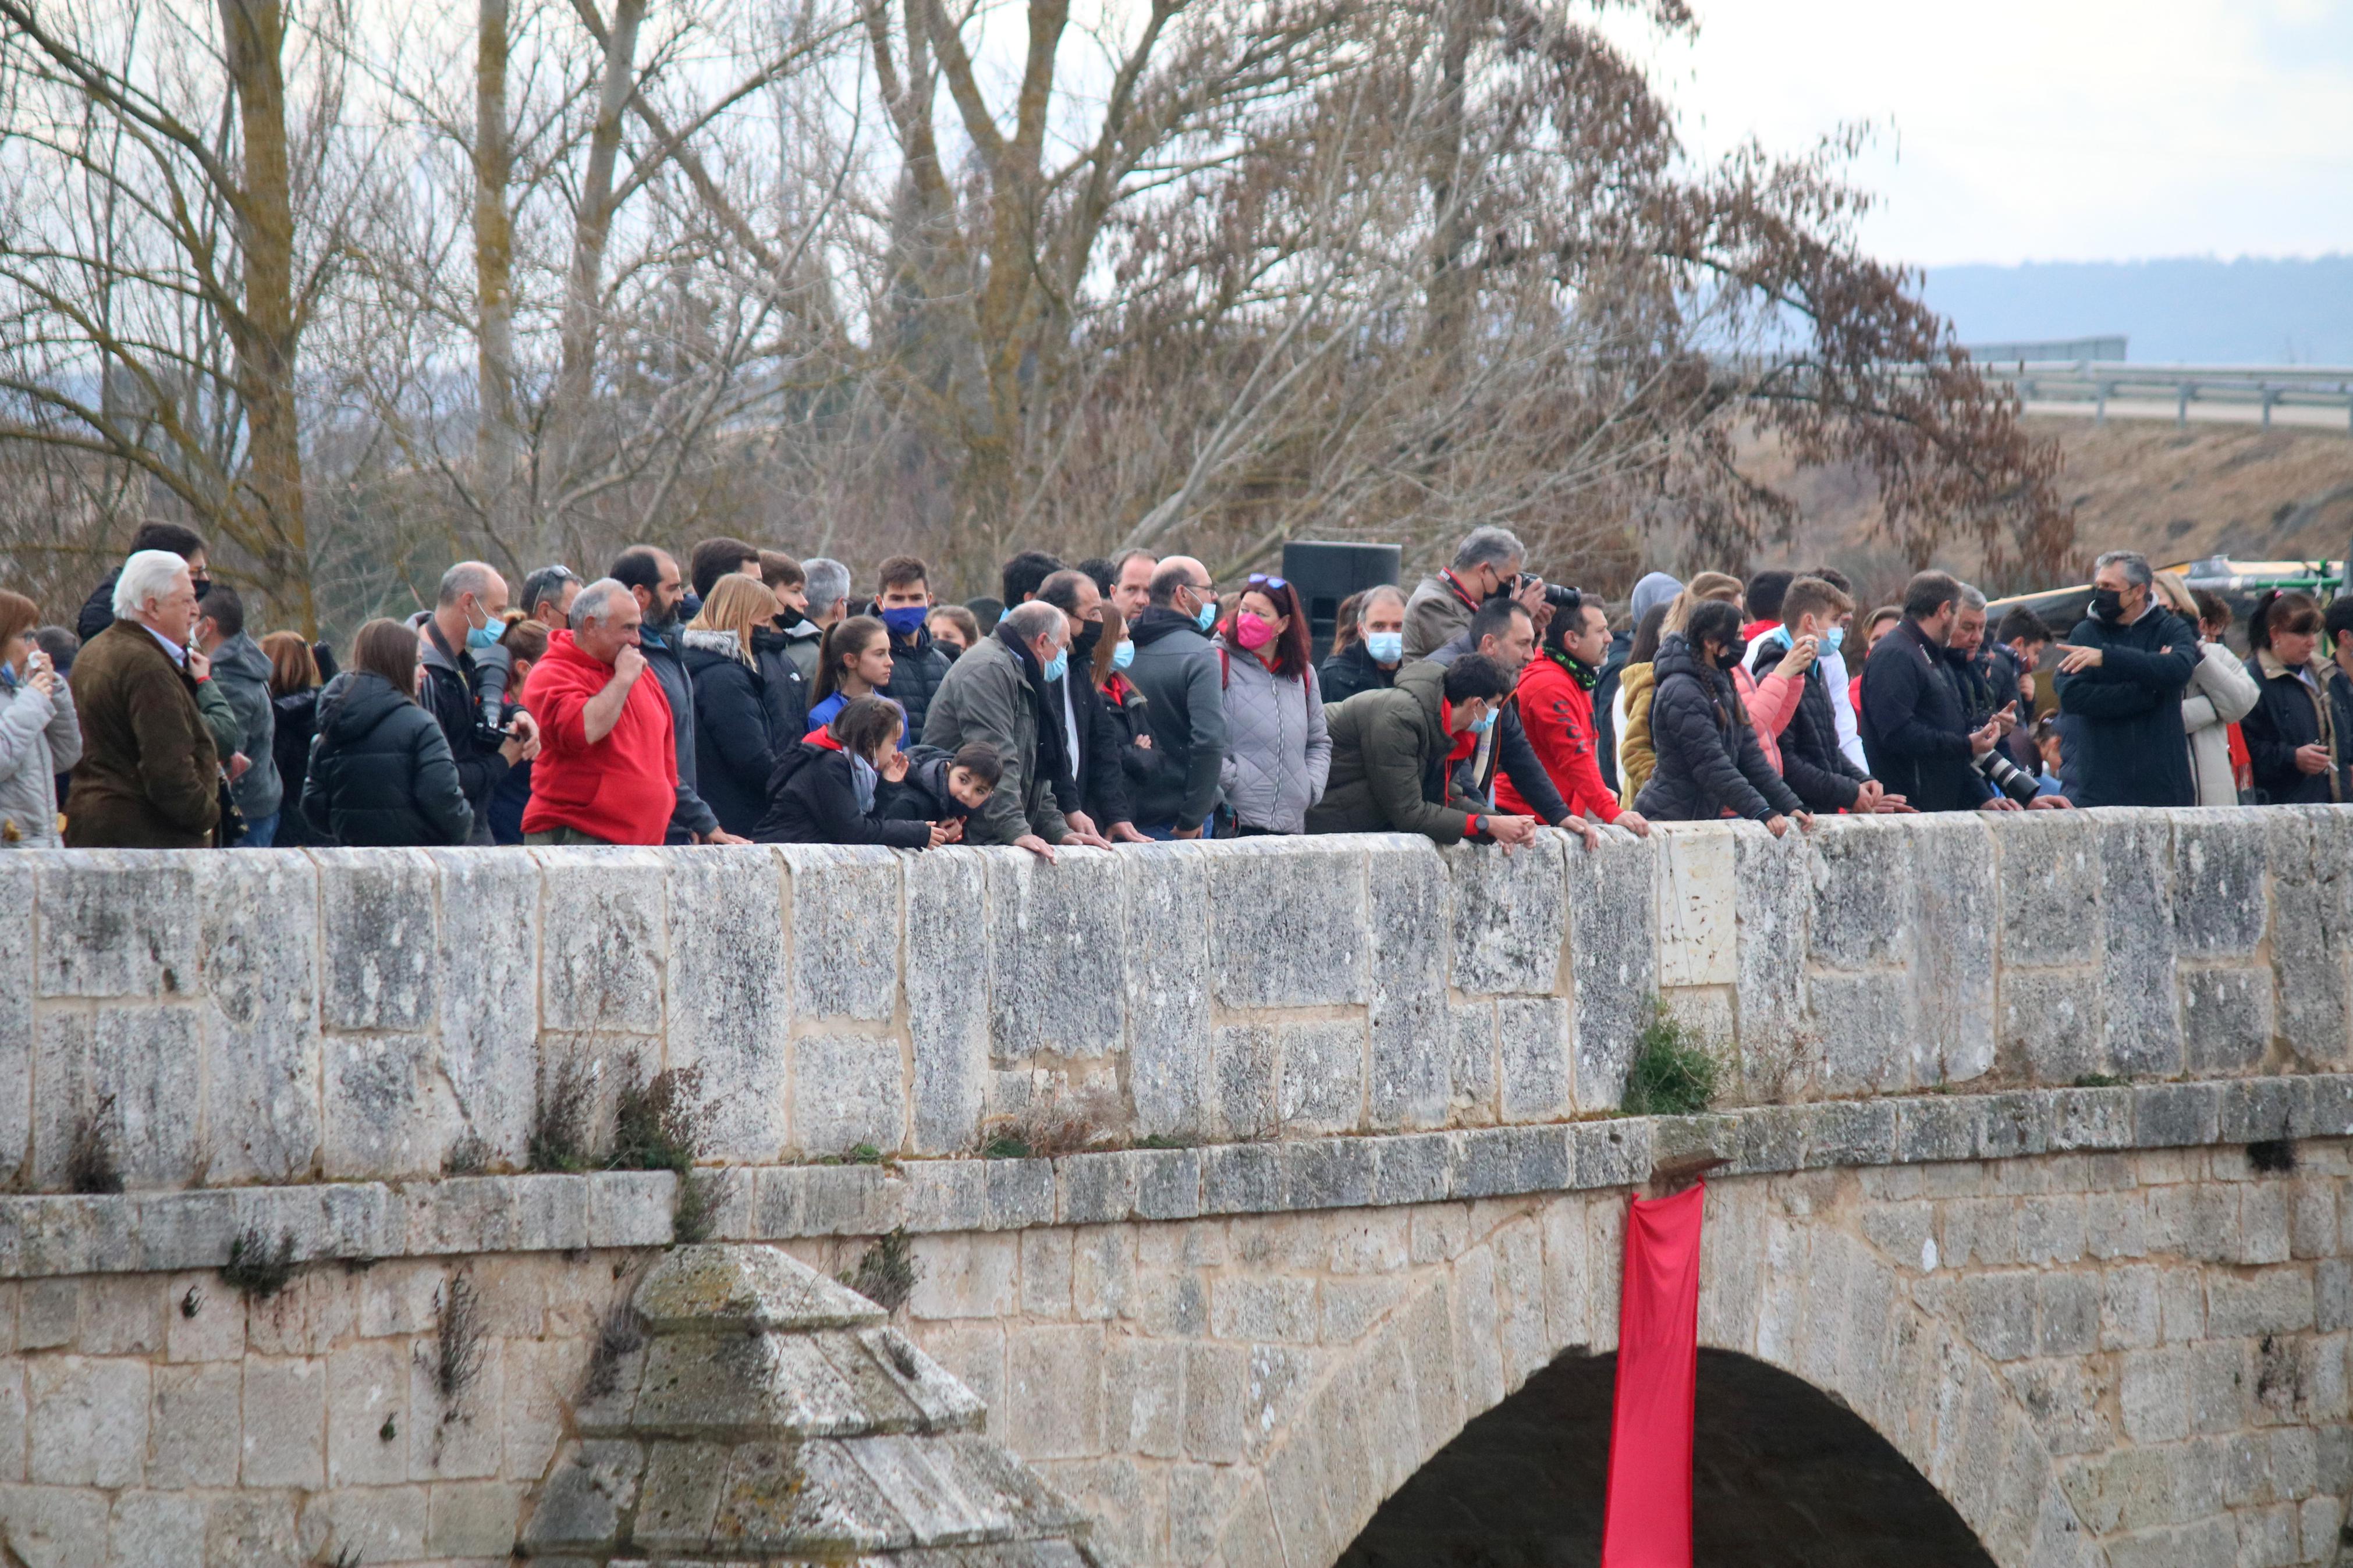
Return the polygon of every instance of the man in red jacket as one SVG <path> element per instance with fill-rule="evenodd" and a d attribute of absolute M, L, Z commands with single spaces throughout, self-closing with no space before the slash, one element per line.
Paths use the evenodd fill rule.
<path fill-rule="evenodd" d="M 1588 599 L 1573 610 L 1556 614 L 1546 630 L 1539 654 L 1524 669 L 1516 690 L 1521 720 L 1530 743 L 1569 808 L 1600 823 L 1624 826 L 1639 836 L 1648 836 L 1651 825 L 1637 812 L 1619 808 L 1614 792 L 1604 784 L 1598 766 L 1591 694 L 1609 640 L 1606 616 L 1599 604 Z M 1497 806 L 1505 812 L 1525 813 L 1528 809 L 1507 777 L 1499 775 L 1495 786 Z"/>
<path fill-rule="evenodd" d="M 546 654 L 530 672 L 522 704 L 537 720 L 542 744 L 522 823 L 526 845 L 661 845 L 677 799 L 677 765 L 669 704 L 659 679 L 641 679 L 649 668 L 638 647 L 642 612 L 629 588 L 608 577 L 582 589 L 571 609 L 572 630 L 551 632 Z"/>

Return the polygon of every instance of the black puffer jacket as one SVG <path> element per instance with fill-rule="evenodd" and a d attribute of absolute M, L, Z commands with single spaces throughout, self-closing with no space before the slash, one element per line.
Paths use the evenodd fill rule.
<path fill-rule="evenodd" d="M 929 823 L 965 818 L 970 809 L 955 798 L 948 785 L 948 775 L 955 763 L 951 754 L 939 749 L 918 744 L 907 749 L 908 768 L 903 778 L 898 782 L 878 781 L 875 816 L 890 821 Z"/>
<path fill-rule="evenodd" d="M 2253 784 L 2271 805 L 2330 804 L 2338 798 L 2335 769 L 2307 775 L 2295 767 L 2295 753 L 2302 745 L 2320 743 L 2335 753 L 2335 709 L 2324 686 L 2330 667 L 2317 657 L 2303 673 L 2279 660 L 2266 649 L 2259 649 L 2245 664 L 2259 687 L 2258 704 L 2241 720 L 2241 731 L 2248 750 Z"/>
<path fill-rule="evenodd" d="M 929 847 L 930 828 L 925 821 L 887 819 L 860 811 L 849 756 L 837 745 L 804 741 L 784 750 L 769 782 L 767 810 L 753 836 L 758 842 L 881 846 L 916 850 Z"/>
<path fill-rule="evenodd" d="M 313 689 L 278 696 L 271 700 L 275 715 L 272 747 L 282 786 L 280 818 L 274 842 L 276 847 L 298 847 L 321 842 L 301 808 L 311 748 L 314 737 L 320 689 Z"/>
<path fill-rule="evenodd" d="M 807 732 L 808 683 L 790 651 L 796 643 L 780 629 L 765 625 L 754 627 L 752 636 L 753 654 L 763 681 L 761 692 L 772 747 L 778 752 L 800 741 Z"/>
<path fill-rule="evenodd" d="M 919 628 L 913 639 L 891 638 L 892 666 L 891 681 L 879 693 L 899 702 L 906 712 L 908 735 L 921 737 L 930 701 L 954 663 L 942 649 L 935 647 L 928 631 Z"/>
<path fill-rule="evenodd" d="M 728 833 L 748 837 L 762 818 L 767 805 L 767 784 L 775 764 L 775 746 L 765 699 L 765 680 L 759 671 L 736 656 L 733 633 L 691 630 L 681 633 L 683 662 L 691 679 L 696 709 L 693 724 L 698 792 Z"/>
<path fill-rule="evenodd" d="M 435 717 L 376 674 L 357 672 L 343 678 L 321 699 L 318 734 L 309 762 L 301 805 L 313 830 L 345 847 L 451 846 L 468 842 L 474 817 L 463 794 L 447 741 Z"/>
<path fill-rule="evenodd" d="M 1678 633 L 1662 639 L 1654 665 L 1657 679 L 1650 720 L 1657 764 L 1635 803 L 1642 816 L 1657 821 L 1714 820 L 1726 811 L 1756 821 L 1804 810 L 1806 806 L 1767 763 L 1742 710 L 1729 674 L 1704 663 Z"/>
<path fill-rule="evenodd" d="M 1371 658 L 1367 647 L 1360 638 L 1345 649 L 1329 656 L 1318 670 L 1318 683 L 1324 705 L 1328 708 L 1363 690 L 1392 689 L 1397 672 L 1396 668 L 1384 668 Z"/>
<path fill-rule="evenodd" d="M 1799 700 L 1778 740 L 1785 783 L 1812 811 L 1830 812 L 1852 808 L 1866 776 L 1847 758 L 1838 744 L 1835 710 L 1825 677 L 1819 663 L 1809 668 L 1802 679 Z"/>
<path fill-rule="evenodd" d="M 1993 787 L 1976 768 L 1961 699 L 1943 658 L 1943 651 L 1908 617 L 1886 634 L 1864 665 L 1858 724 L 1872 775 L 1920 811 L 1975 810 L 1994 794 Z"/>

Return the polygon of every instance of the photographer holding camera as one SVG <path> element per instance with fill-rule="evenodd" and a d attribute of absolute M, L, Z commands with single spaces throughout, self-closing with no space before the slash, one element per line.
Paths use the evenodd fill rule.
<path fill-rule="evenodd" d="M 1421 580 L 1409 598 L 1405 618 L 1403 653 L 1407 661 L 1430 657 L 1465 630 L 1473 614 L 1493 598 L 1508 596 L 1526 609 L 1540 632 L 1550 615 L 1541 579 L 1522 571 L 1526 551 L 1514 533 L 1501 527 L 1486 526 L 1472 530 L 1459 544 L 1452 566 Z"/>
<path fill-rule="evenodd" d="M 484 563 L 462 562 L 447 570 L 441 581 L 435 608 L 426 625 L 423 654 L 425 686 L 418 698 L 438 723 L 456 765 L 459 787 L 472 814 L 475 843 L 491 844 L 487 806 L 491 794 L 514 764 L 537 755 L 540 744 L 534 720 L 521 710 L 503 726 L 496 696 L 487 706 L 483 700 L 484 669 L 478 657 L 496 648 L 504 631 L 508 590 L 502 576 Z"/>

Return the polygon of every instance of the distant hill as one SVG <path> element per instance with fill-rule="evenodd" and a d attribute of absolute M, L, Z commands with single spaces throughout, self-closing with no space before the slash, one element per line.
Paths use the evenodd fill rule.
<path fill-rule="evenodd" d="M 2353 256 L 2332 255 L 2314 259 L 2239 259 L 2186 258 L 2111 263 L 2030 263 L 2018 266 L 1962 266 L 1927 269 L 1925 298 L 1953 321 L 1962 342 L 2065 338 L 2119 332 L 2129 336 L 2128 359 L 2140 363 L 2309 363 L 2353 366 Z"/>

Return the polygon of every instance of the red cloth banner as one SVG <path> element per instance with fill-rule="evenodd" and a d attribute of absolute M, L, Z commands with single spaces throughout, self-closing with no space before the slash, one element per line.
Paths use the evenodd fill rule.
<path fill-rule="evenodd" d="M 1630 1202 L 1626 1229 L 1620 1332 L 1601 1568 L 1692 1568 L 1692 1485 L 1697 1352 L 1696 1319 L 1701 1237 L 1705 1192 L 1704 1183 L 1666 1199 Z"/>

